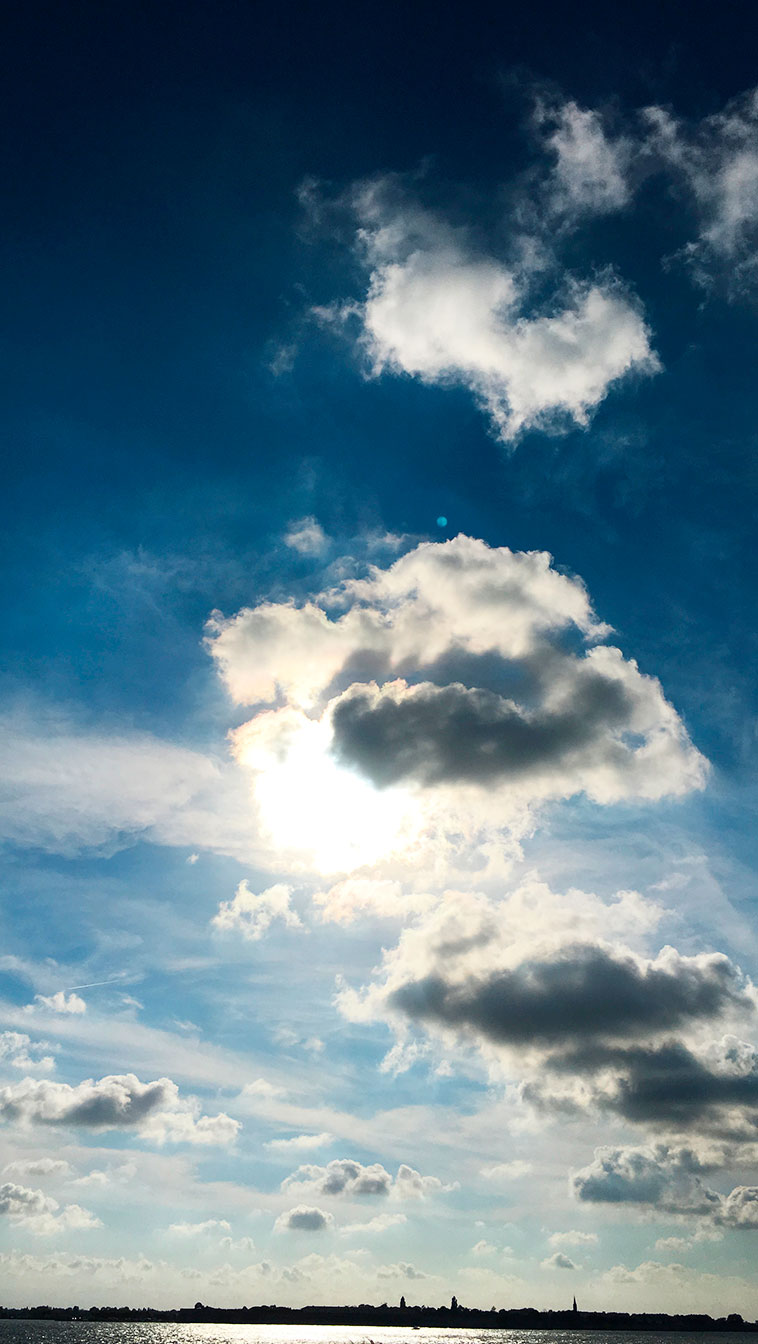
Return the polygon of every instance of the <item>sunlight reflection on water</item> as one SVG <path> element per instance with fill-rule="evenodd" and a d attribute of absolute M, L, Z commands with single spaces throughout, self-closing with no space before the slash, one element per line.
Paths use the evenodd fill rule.
<path fill-rule="evenodd" d="M 581 1344 L 675 1344 L 696 1340 L 700 1344 L 729 1344 L 744 1343 L 751 1337 L 743 1333 L 682 1331 L 674 1332 L 639 1331 L 497 1330 L 385 1327 L 177 1323 L 173 1322 L 130 1322 L 2 1320 L 0 1324 L 0 1344 L 94 1344 L 413 1344 Z"/>

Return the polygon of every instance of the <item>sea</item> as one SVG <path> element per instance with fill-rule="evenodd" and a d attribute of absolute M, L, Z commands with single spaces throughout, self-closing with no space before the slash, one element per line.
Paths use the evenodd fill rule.
<path fill-rule="evenodd" d="M 703 1344 L 746 1344 L 753 1336 L 742 1332 L 652 1331 L 513 1330 L 438 1328 L 319 1326 L 145 1322 L 57 1321 L 10 1319 L 0 1319 L 0 1344 L 164 1344 L 687 1344 L 688 1340 Z"/>

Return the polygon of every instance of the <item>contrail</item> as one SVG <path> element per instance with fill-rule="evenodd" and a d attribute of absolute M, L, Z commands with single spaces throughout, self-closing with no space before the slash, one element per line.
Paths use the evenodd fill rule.
<path fill-rule="evenodd" d="M 85 989 L 93 987 L 97 987 L 113 983 L 116 983 L 125 978 L 123 974 L 119 976 L 103 982 L 93 982 L 86 984 L 70 987 L 61 991 L 65 993 L 72 992 L 76 990 Z"/>

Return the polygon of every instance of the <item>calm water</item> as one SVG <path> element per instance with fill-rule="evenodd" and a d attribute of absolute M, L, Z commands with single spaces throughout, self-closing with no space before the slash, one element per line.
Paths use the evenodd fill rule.
<path fill-rule="evenodd" d="M 40 1321 L 0 1320 L 0 1344 L 83 1344 L 581 1344 L 685 1344 L 689 1339 L 701 1344 L 748 1344 L 756 1336 L 727 1332 L 712 1333 L 690 1332 L 624 1332 L 543 1330 L 479 1330 L 389 1327 L 313 1326 L 172 1323 Z"/>

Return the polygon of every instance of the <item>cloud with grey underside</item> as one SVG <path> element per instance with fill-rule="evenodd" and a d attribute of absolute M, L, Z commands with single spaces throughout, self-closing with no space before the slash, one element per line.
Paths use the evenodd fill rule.
<path fill-rule="evenodd" d="M 573 1174 L 571 1183 L 574 1196 L 582 1203 L 630 1206 L 691 1218 L 705 1219 L 716 1227 L 752 1230 L 758 1227 L 758 1186 L 738 1186 L 725 1194 L 709 1187 L 703 1177 L 719 1163 L 712 1155 L 699 1153 L 694 1147 L 659 1143 L 654 1145 L 597 1148 L 591 1163 Z"/>
<path fill-rule="evenodd" d="M 333 750 L 342 763 L 359 768 L 377 787 L 412 779 L 425 785 L 460 782 L 485 784 L 493 780 L 522 776 L 566 765 L 591 749 L 598 764 L 598 753 L 621 760 L 629 748 L 613 734 L 630 720 L 632 700 L 622 683 L 590 670 L 578 680 L 570 705 L 531 711 L 489 690 L 457 684 L 440 687 L 427 682 L 411 687 L 399 681 L 382 688 L 357 686 L 338 700 L 332 712 Z"/>
<path fill-rule="evenodd" d="M 623 1038 L 674 1028 L 694 1019 L 713 1017 L 730 1005 L 747 1003 L 736 970 L 725 956 L 686 958 L 669 949 L 655 961 L 644 961 L 595 945 L 567 948 L 548 961 L 527 961 L 518 966 L 460 984 L 447 983 L 441 974 L 402 984 L 391 992 L 387 1005 L 414 1019 L 469 1031 L 509 1045 L 572 1043 L 576 1041 Z"/>
<path fill-rule="evenodd" d="M 703 1058 L 676 1039 L 645 1046 L 614 1047 L 593 1043 L 561 1055 L 546 1058 L 546 1071 L 593 1076 L 611 1071 L 614 1077 L 613 1087 L 597 1087 L 593 1100 L 599 1108 L 616 1113 L 630 1122 L 666 1126 L 679 1130 L 705 1128 L 736 1138 L 758 1141 L 758 1053 L 749 1045 L 726 1037 L 710 1058 Z M 526 1099 L 545 1111 L 566 1109 L 566 1101 L 560 1092 L 552 1096 L 549 1081 L 526 1084 L 523 1090 Z"/>

